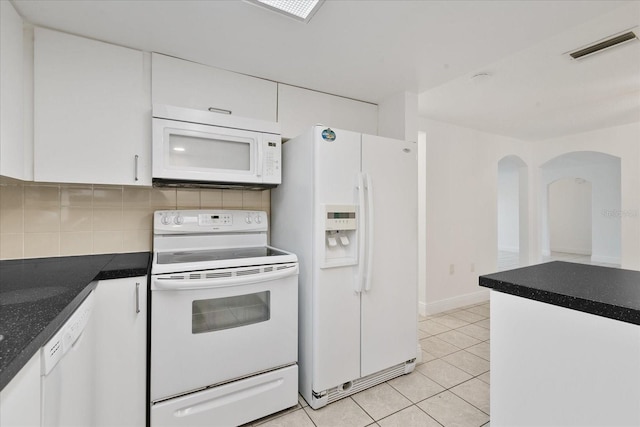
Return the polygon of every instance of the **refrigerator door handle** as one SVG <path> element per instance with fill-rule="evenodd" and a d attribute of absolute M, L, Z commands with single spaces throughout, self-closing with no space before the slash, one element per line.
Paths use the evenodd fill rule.
<path fill-rule="evenodd" d="M 366 228 L 366 241 L 367 245 L 366 254 L 366 262 L 365 291 L 371 291 L 373 262 L 372 261 L 374 246 L 373 230 L 374 222 L 374 208 L 373 189 L 371 176 L 370 174 L 366 174 L 367 211 L 366 216 L 367 223 Z"/>
<path fill-rule="evenodd" d="M 356 286 L 355 291 L 358 293 L 362 292 L 363 288 L 363 283 L 365 279 L 365 267 L 366 245 L 366 231 L 365 229 L 366 225 L 365 192 L 365 179 L 364 174 L 360 173 L 358 175 L 358 194 L 359 206 L 358 233 L 359 237 L 358 256 L 358 270 L 356 280 Z"/>

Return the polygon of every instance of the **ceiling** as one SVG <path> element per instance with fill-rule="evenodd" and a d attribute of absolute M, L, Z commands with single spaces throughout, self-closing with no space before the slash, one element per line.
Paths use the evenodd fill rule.
<path fill-rule="evenodd" d="M 640 1 L 517 1 L 471 1 L 327 0 L 307 25 L 240 0 L 62 0 L 12 0 L 18 11 L 30 23 L 142 50 L 158 52 L 250 75 L 374 103 L 404 91 L 419 94 L 419 112 L 421 116 L 526 140 L 535 140 L 640 120 L 640 41 L 581 61 L 571 62 L 562 53 L 640 24 Z M 479 83 L 468 78 L 479 72 L 489 73 L 491 77 Z"/>

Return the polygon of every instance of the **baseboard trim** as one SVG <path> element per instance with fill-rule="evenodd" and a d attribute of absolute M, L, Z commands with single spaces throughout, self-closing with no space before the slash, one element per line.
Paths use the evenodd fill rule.
<path fill-rule="evenodd" d="M 518 253 L 519 251 L 519 247 L 515 246 L 499 246 L 498 249 L 498 251 L 507 252 Z"/>
<path fill-rule="evenodd" d="M 586 255 L 591 255 L 591 248 L 583 249 L 578 248 L 558 247 L 553 247 L 555 248 L 551 248 L 551 252 L 555 252 L 571 254 Z"/>
<path fill-rule="evenodd" d="M 591 261 L 593 262 L 602 263 L 615 264 L 619 265 L 621 264 L 621 260 L 619 257 L 615 257 L 599 255 L 592 255 L 591 257 Z"/>
<path fill-rule="evenodd" d="M 481 290 L 477 292 L 466 294 L 429 303 L 428 304 L 422 301 L 419 302 L 419 313 L 424 316 L 431 315 L 473 304 L 481 303 L 489 300 L 489 289 Z"/>

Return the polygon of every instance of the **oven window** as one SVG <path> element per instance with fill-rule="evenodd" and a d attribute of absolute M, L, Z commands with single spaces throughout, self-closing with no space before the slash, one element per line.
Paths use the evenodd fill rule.
<path fill-rule="evenodd" d="M 251 140 L 241 141 L 199 137 L 189 136 L 177 134 L 169 134 L 169 165 L 173 167 L 186 168 L 190 167 L 212 169 L 221 169 L 241 171 L 250 171 L 251 145 Z"/>
<path fill-rule="evenodd" d="M 270 290 L 257 293 L 230 297 L 202 300 L 197 300 L 192 302 L 192 333 L 196 334 L 216 331 L 245 326 L 270 320 Z"/>

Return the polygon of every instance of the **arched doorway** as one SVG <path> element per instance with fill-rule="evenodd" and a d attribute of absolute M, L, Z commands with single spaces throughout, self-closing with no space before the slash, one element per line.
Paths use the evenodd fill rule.
<path fill-rule="evenodd" d="M 621 251 L 621 217 L 610 214 L 621 211 L 621 161 L 619 157 L 592 151 L 580 151 L 562 154 L 542 164 L 540 168 L 541 186 L 540 203 L 541 225 L 540 229 L 541 253 L 543 261 L 557 259 L 615 266 L 620 265 Z M 553 234 L 552 229 L 564 228 L 566 232 L 572 227 L 582 227 L 580 240 L 574 240 L 574 245 L 584 248 L 587 234 L 584 229 L 589 222 L 587 216 L 577 211 L 590 209 L 590 225 L 591 247 L 590 254 L 578 254 L 571 259 L 554 249 L 562 249 L 557 242 L 552 243 Z M 586 207 L 587 182 L 591 187 L 591 208 Z M 550 206 L 553 199 L 564 206 L 564 213 Z M 557 197 L 552 194 L 553 190 L 564 194 Z M 571 217 L 566 217 L 568 211 L 573 212 Z M 575 206 L 582 204 L 582 209 Z"/>
<path fill-rule="evenodd" d="M 526 164 L 519 156 L 511 155 L 503 158 L 498 162 L 498 210 L 497 226 L 498 234 L 498 250 L 497 269 L 504 270 L 529 264 L 529 236 L 528 193 L 528 169 Z"/>

